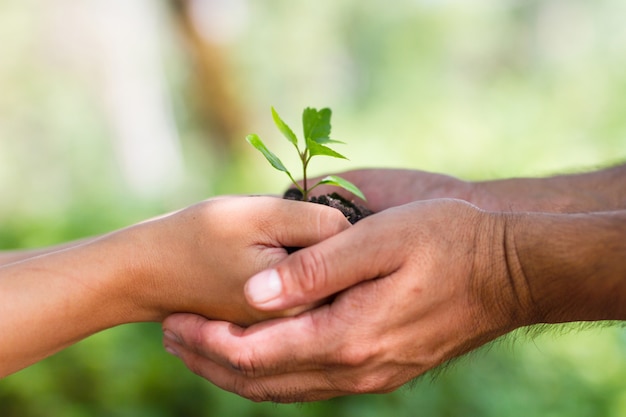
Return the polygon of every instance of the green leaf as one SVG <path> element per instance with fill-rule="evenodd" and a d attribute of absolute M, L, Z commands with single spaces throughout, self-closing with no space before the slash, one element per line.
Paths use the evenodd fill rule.
<path fill-rule="evenodd" d="M 273 119 L 275 124 L 278 128 L 289 141 L 297 148 L 298 144 L 298 140 L 296 136 L 292 130 L 280 117 L 273 106 L 271 109 Z"/>
<path fill-rule="evenodd" d="M 345 144 L 345 142 L 328 138 L 320 138 L 314 141 L 319 144 L 326 144 L 330 143 L 337 144 Z"/>
<path fill-rule="evenodd" d="M 251 134 L 246 137 L 246 141 L 249 143 L 262 153 L 274 168 L 278 170 L 286 173 L 291 176 L 291 175 L 287 169 L 278 157 L 269 150 L 261 140 L 257 134 Z"/>
<path fill-rule="evenodd" d="M 310 157 L 318 155 L 322 155 L 334 157 L 336 158 L 349 159 L 339 153 L 333 150 L 328 147 L 307 138 L 306 140 L 306 144 L 309 151 L 309 155 Z"/>
<path fill-rule="evenodd" d="M 305 108 L 302 117 L 304 135 L 305 139 L 309 139 L 319 143 L 326 143 L 331 140 L 329 138 L 331 130 L 331 125 L 330 121 L 332 113 L 330 108 L 324 108 L 318 111 L 316 108 Z"/>
<path fill-rule="evenodd" d="M 365 196 L 357 186 L 350 182 L 338 176 L 331 175 L 322 179 L 318 184 L 325 184 L 338 186 L 348 191 L 362 199 L 366 200 Z"/>

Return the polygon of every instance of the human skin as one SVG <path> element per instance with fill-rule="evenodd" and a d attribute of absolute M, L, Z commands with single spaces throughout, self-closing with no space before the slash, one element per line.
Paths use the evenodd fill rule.
<path fill-rule="evenodd" d="M 172 214 L 138 224 L 103 236 L 35 252 L 13 252 L 3 258 L 5 263 L 0 268 L 0 333 L 3 339 L 0 345 L 0 377 L 8 375 L 99 331 L 121 324 L 136 322 L 159 322 L 174 312 L 192 312 L 208 318 L 227 320 L 243 324 L 299 311 L 266 312 L 253 309 L 244 299 L 243 287 L 245 280 L 255 273 L 287 257 L 286 246 L 305 247 L 318 242 L 348 227 L 349 223 L 335 209 L 268 197 L 225 197 L 205 201 Z"/>
<path fill-rule="evenodd" d="M 93 238 L 84 238 L 76 241 L 66 242 L 60 244 L 42 248 L 5 250 L 0 251 L 0 266 L 19 261 L 54 252 L 83 244 L 95 239 Z"/>
<path fill-rule="evenodd" d="M 439 174 L 409 173 L 394 170 L 358 171 L 342 175 L 360 187 L 377 213 L 325 241 L 299 251 L 251 279 L 245 287 L 247 298 L 255 307 L 269 311 L 288 308 L 337 294 L 331 303 L 293 318 L 277 319 L 247 328 L 190 315 L 174 315 L 163 322 L 166 349 L 180 357 L 191 370 L 221 387 L 256 401 L 268 400 L 282 402 L 309 401 L 356 393 L 388 392 L 432 368 L 476 348 L 516 328 L 541 323 L 626 319 L 626 212 L 624 205 L 626 171 L 620 167 L 593 173 L 539 180 L 512 179 L 507 186 L 519 189 L 517 193 L 498 182 L 476 186 Z M 428 200 L 403 204 L 392 184 L 400 179 L 403 190 L 414 190 L 413 198 Z M 478 206 L 454 199 L 439 199 L 444 189 L 449 194 L 463 193 Z M 368 177 L 376 182 L 371 189 L 359 180 Z M 575 192 L 575 200 L 567 196 L 568 190 Z M 385 204 L 402 204 L 388 209 Z"/>
<path fill-rule="evenodd" d="M 455 198 L 470 202 L 486 210 L 501 211 L 582 212 L 612 210 L 626 208 L 626 188 L 624 184 L 626 176 L 626 164 L 594 172 L 555 176 L 543 178 L 512 178 L 475 182 L 465 181 L 448 175 L 408 169 L 364 169 L 345 172 L 338 175 L 349 180 L 359 187 L 368 197 L 368 201 L 362 201 L 341 188 L 329 186 L 318 186 L 311 195 L 319 195 L 331 192 L 338 192 L 349 198 L 354 199 L 376 212 L 392 207 L 401 205 L 414 201 L 441 198 Z M 0 265 L 27 258 L 87 242 L 89 238 L 78 241 L 65 243 L 53 247 L 28 250 L 0 252 Z M 315 183 L 323 177 L 317 177 L 309 181 Z"/>
<path fill-rule="evenodd" d="M 510 212 L 529 211 L 565 213 L 616 210 L 626 208 L 626 164 L 591 172 L 553 176 L 541 178 L 510 178 L 482 181 L 466 181 L 447 175 L 416 170 L 400 169 L 367 169 L 355 170 L 337 174 L 358 186 L 367 197 L 367 201 L 361 201 L 344 190 L 335 187 L 321 186 L 314 190 L 313 195 L 324 194 L 330 192 L 338 192 L 367 206 L 375 212 L 414 201 L 441 198 L 454 198 L 467 201 L 485 210 Z"/>

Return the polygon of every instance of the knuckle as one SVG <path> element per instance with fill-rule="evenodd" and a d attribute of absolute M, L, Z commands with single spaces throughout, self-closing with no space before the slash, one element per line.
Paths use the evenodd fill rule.
<path fill-rule="evenodd" d="M 386 393 L 394 390 L 396 386 L 392 386 L 391 383 L 390 378 L 385 375 L 379 374 L 369 374 L 361 377 L 353 381 L 352 387 L 352 392 L 356 394 L 381 393 Z"/>
<path fill-rule="evenodd" d="M 235 392 L 241 396 L 253 402 L 262 402 L 269 401 L 275 403 L 289 403 L 305 401 L 307 397 L 306 393 L 287 388 L 277 389 L 279 388 L 272 389 L 259 382 L 250 383 L 249 381 L 246 381 L 237 387 Z"/>
<path fill-rule="evenodd" d="M 339 350 L 338 359 L 338 365 L 347 369 L 340 373 L 339 381 L 336 379 L 333 385 L 342 391 L 354 394 L 383 393 L 387 393 L 396 389 L 401 385 L 396 374 L 394 372 L 394 367 L 390 368 L 388 364 L 383 363 L 376 347 L 365 343 L 361 344 L 347 346 Z"/>
<path fill-rule="evenodd" d="M 278 384 L 262 380 L 254 380 L 247 378 L 242 378 L 235 381 L 233 388 L 233 392 L 253 402 L 261 402 L 270 401 L 276 403 L 286 403 L 306 400 L 307 396 L 305 392 L 302 392 L 295 387 Z"/>
<path fill-rule="evenodd" d="M 291 279 L 289 284 L 294 287 L 289 290 L 294 290 L 306 294 L 324 288 L 327 280 L 327 268 L 325 259 L 319 251 L 314 247 L 309 247 L 305 253 L 300 252 L 295 258 L 296 263 L 290 275 Z"/>
<path fill-rule="evenodd" d="M 338 362 L 344 366 L 352 368 L 360 368 L 369 364 L 376 355 L 372 346 L 367 346 L 369 345 L 364 343 L 362 344 L 351 344 L 342 348 L 338 351 L 339 357 Z"/>
<path fill-rule="evenodd" d="M 185 336 L 185 342 L 188 348 L 196 354 L 203 355 L 210 350 L 210 346 L 208 342 L 208 339 L 205 334 L 204 328 L 201 324 L 201 327 L 195 331 L 188 332 Z"/>
<path fill-rule="evenodd" d="M 389 369 L 372 371 L 371 369 L 365 370 L 362 369 L 356 372 L 351 372 L 343 373 L 340 379 L 334 378 L 336 380 L 332 384 L 338 391 L 348 394 L 380 394 L 392 392 L 401 386 L 403 382 L 399 382 L 397 377 Z"/>
<path fill-rule="evenodd" d="M 256 376 L 258 367 L 255 365 L 255 361 L 250 352 L 246 350 L 239 350 L 230 354 L 228 361 L 231 368 L 235 370 L 242 375 L 249 378 L 253 378 Z"/>
<path fill-rule="evenodd" d="M 236 384 L 234 388 L 234 392 L 243 397 L 249 400 L 254 402 L 258 402 L 267 401 L 270 396 L 266 392 L 261 385 L 253 382 L 243 380 L 239 380 Z"/>
<path fill-rule="evenodd" d="M 319 213 L 319 236 L 321 240 L 327 238 L 341 230 L 342 230 L 350 226 L 350 224 L 343 213 L 336 209 L 332 209 L 328 210 L 321 210 Z"/>
<path fill-rule="evenodd" d="M 189 333 L 187 343 L 190 347 L 196 351 L 199 351 L 203 350 L 204 341 L 203 334 L 201 331 L 194 331 Z"/>

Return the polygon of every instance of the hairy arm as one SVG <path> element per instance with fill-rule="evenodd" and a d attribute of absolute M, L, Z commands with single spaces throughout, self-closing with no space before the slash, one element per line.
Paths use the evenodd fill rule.
<path fill-rule="evenodd" d="M 542 178 L 516 178 L 486 181 L 472 183 L 466 199 L 484 209 L 499 211 L 535 211 L 565 213 L 608 211 L 626 209 L 626 164 L 591 172 L 554 176 Z"/>
<path fill-rule="evenodd" d="M 626 320 L 626 210 L 619 211 L 561 215 L 557 214 L 524 214 L 514 215 L 509 218 L 503 244 L 507 249 L 507 260 L 512 286 L 527 324 L 609 320 Z"/>
<path fill-rule="evenodd" d="M 485 210 L 503 212 L 527 211 L 565 213 L 618 210 L 626 208 L 626 164 L 591 172 L 535 178 L 512 178 L 482 181 L 466 181 L 447 175 L 407 169 L 364 169 L 345 172 L 338 175 L 356 184 L 367 197 L 367 202 L 361 202 L 376 212 L 415 201 L 445 198 L 453 198 L 467 201 Z M 336 191 L 349 198 L 355 197 L 334 187 L 322 186 L 315 190 L 315 195 Z"/>

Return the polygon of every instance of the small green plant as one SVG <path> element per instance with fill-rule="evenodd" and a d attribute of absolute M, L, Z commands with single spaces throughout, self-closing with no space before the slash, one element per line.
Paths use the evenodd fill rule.
<path fill-rule="evenodd" d="M 347 159 L 346 157 L 325 145 L 335 143 L 344 143 L 330 138 L 331 126 L 330 120 L 332 112 L 328 107 L 318 110 L 314 108 L 305 108 L 302 117 L 304 141 L 304 149 L 300 148 L 297 137 L 291 128 L 281 119 L 276 110 L 272 107 L 272 116 L 275 124 L 288 141 L 293 144 L 297 151 L 302 165 L 302 186 L 295 181 L 292 175 L 279 158 L 267 148 L 257 134 L 250 134 L 245 138 L 249 143 L 262 153 L 271 165 L 276 169 L 286 173 L 295 186 L 302 194 L 302 200 L 307 201 L 311 191 L 319 185 L 326 184 L 340 187 L 365 200 L 363 193 L 352 183 L 342 178 L 332 175 L 326 177 L 311 186 L 308 186 L 307 171 L 310 161 L 314 156 L 323 155 L 336 158 Z"/>

